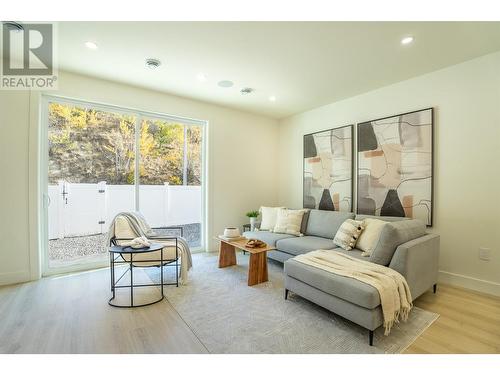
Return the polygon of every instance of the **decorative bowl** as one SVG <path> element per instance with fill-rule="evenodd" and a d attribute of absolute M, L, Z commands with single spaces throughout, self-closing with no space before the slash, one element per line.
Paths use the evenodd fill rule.
<path fill-rule="evenodd" d="M 238 237 L 240 236 L 240 232 L 238 228 L 234 227 L 226 227 L 224 231 L 224 236 L 230 238 Z"/>

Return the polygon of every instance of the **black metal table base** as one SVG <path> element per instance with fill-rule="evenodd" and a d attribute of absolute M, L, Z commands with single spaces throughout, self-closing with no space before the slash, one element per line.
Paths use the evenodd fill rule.
<path fill-rule="evenodd" d="M 133 260 L 133 253 L 131 252 L 124 253 L 130 256 L 130 260 L 127 261 L 121 253 L 110 252 L 111 291 L 113 296 L 107 301 L 110 306 L 121 308 L 132 308 L 148 306 L 155 304 L 164 300 L 164 285 L 174 285 L 179 286 L 179 264 L 177 242 L 176 240 L 176 259 L 172 260 L 164 259 L 163 254 L 163 247 L 159 250 L 161 255 L 160 259 L 154 260 Z M 138 266 L 133 264 L 142 263 L 160 262 L 160 266 L 154 266 L 160 268 L 160 283 L 138 284 L 134 284 L 133 269 Z M 147 303 L 138 304 L 134 304 L 134 288 L 147 287 L 157 287 L 160 286 L 160 298 Z M 130 288 L 130 304 L 126 305 L 122 304 L 117 304 L 113 302 L 116 296 L 116 289 L 120 288 Z M 176 279 L 175 283 L 164 283 L 164 267 L 175 267 Z M 115 264 L 129 264 L 129 266 L 117 280 L 115 280 Z M 130 271 L 130 284 L 126 285 L 118 285 L 121 279 Z M 122 261 L 116 260 L 120 258 L 124 260 Z"/>

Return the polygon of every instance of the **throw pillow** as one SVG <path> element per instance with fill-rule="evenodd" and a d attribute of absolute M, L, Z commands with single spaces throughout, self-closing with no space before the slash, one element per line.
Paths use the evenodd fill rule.
<path fill-rule="evenodd" d="M 335 244 L 346 250 L 352 250 L 355 246 L 358 239 L 363 229 L 363 222 L 350 219 L 347 219 L 342 223 L 333 240 Z"/>
<path fill-rule="evenodd" d="M 306 210 L 292 210 L 284 208 L 278 209 L 276 224 L 273 231 L 276 233 L 282 233 L 291 234 L 296 236 L 300 236 L 304 235 L 300 232 L 303 217 Z"/>
<path fill-rule="evenodd" d="M 275 226 L 276 226 L 276 222 L 278 213 L 278 209 L 279 210 L 285 207 L 266 207 L 262 206 L 259 210 L 261 214 L 262 220 L 261 218 L 260 230 L 271 231 L 273 231 Z"/>
<path fill-rule="evenodd" d="M 381 220 L 368 218 L 363 220 L 364 229 L 359 238 L 357 242 L 356 247 L 364 252 L 362 255 L 365 256 L 370 256 L 372 252 L 376 246 L 378 242 L 383 229 L 387 222 Z"/>

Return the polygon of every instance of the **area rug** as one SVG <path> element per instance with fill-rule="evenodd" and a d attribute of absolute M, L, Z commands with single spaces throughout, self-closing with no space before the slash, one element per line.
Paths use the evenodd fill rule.
<path fill-rule="evenodd" d="M 255 354 L 276 353 L 401 353 L 427 328 L 437 319 L 439 315 L 414 307 L 406 323 L 401 323 L 393 328 L 389 336 L 384 336 L 381 328 L 375 331 L 374 346 L 369 346 L 367 330 L 312 303 L 291 292 L 288 299 L 284 301 L 284 287 L 283 266 L 279 263 L 268 260 L 269 281 L 252 287 L 247 286 L 248 255 L 238 254 L 236 266 L 219 269 L 217 254 L 197 254 L 192 257 L 194 266 L 190 273 L 189 285 L 165 287 L 165 297 L 207 349 L 210 353 L 251 353 Z M 160 273 L 158 269 L 150 269 L 146 272 L 153 281 L 159 282 Z M 173 277 L 165 272 L 165 277 Z"/>

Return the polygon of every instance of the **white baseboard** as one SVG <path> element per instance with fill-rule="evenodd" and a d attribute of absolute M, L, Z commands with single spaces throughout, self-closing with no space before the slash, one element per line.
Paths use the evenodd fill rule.
<path fill-rule="evenodd" d="M 439 271 L 439 281 L 444 283 L 461 287 L 474 290 L 480 292 L 489 294 L 497 296 L 500 296 L 500 283 L 497 283 L 485 280 L 475 278 L 468 276 L 453 273 L 445 271 Z"/>
<path fill-rule="evenodd" d="M 21 271 L 4 273 L 0 273 L 0 285 L 6 285 L 24 282 L 30 281 L 30 273 L 27 269 L 26 271 Z"/>

